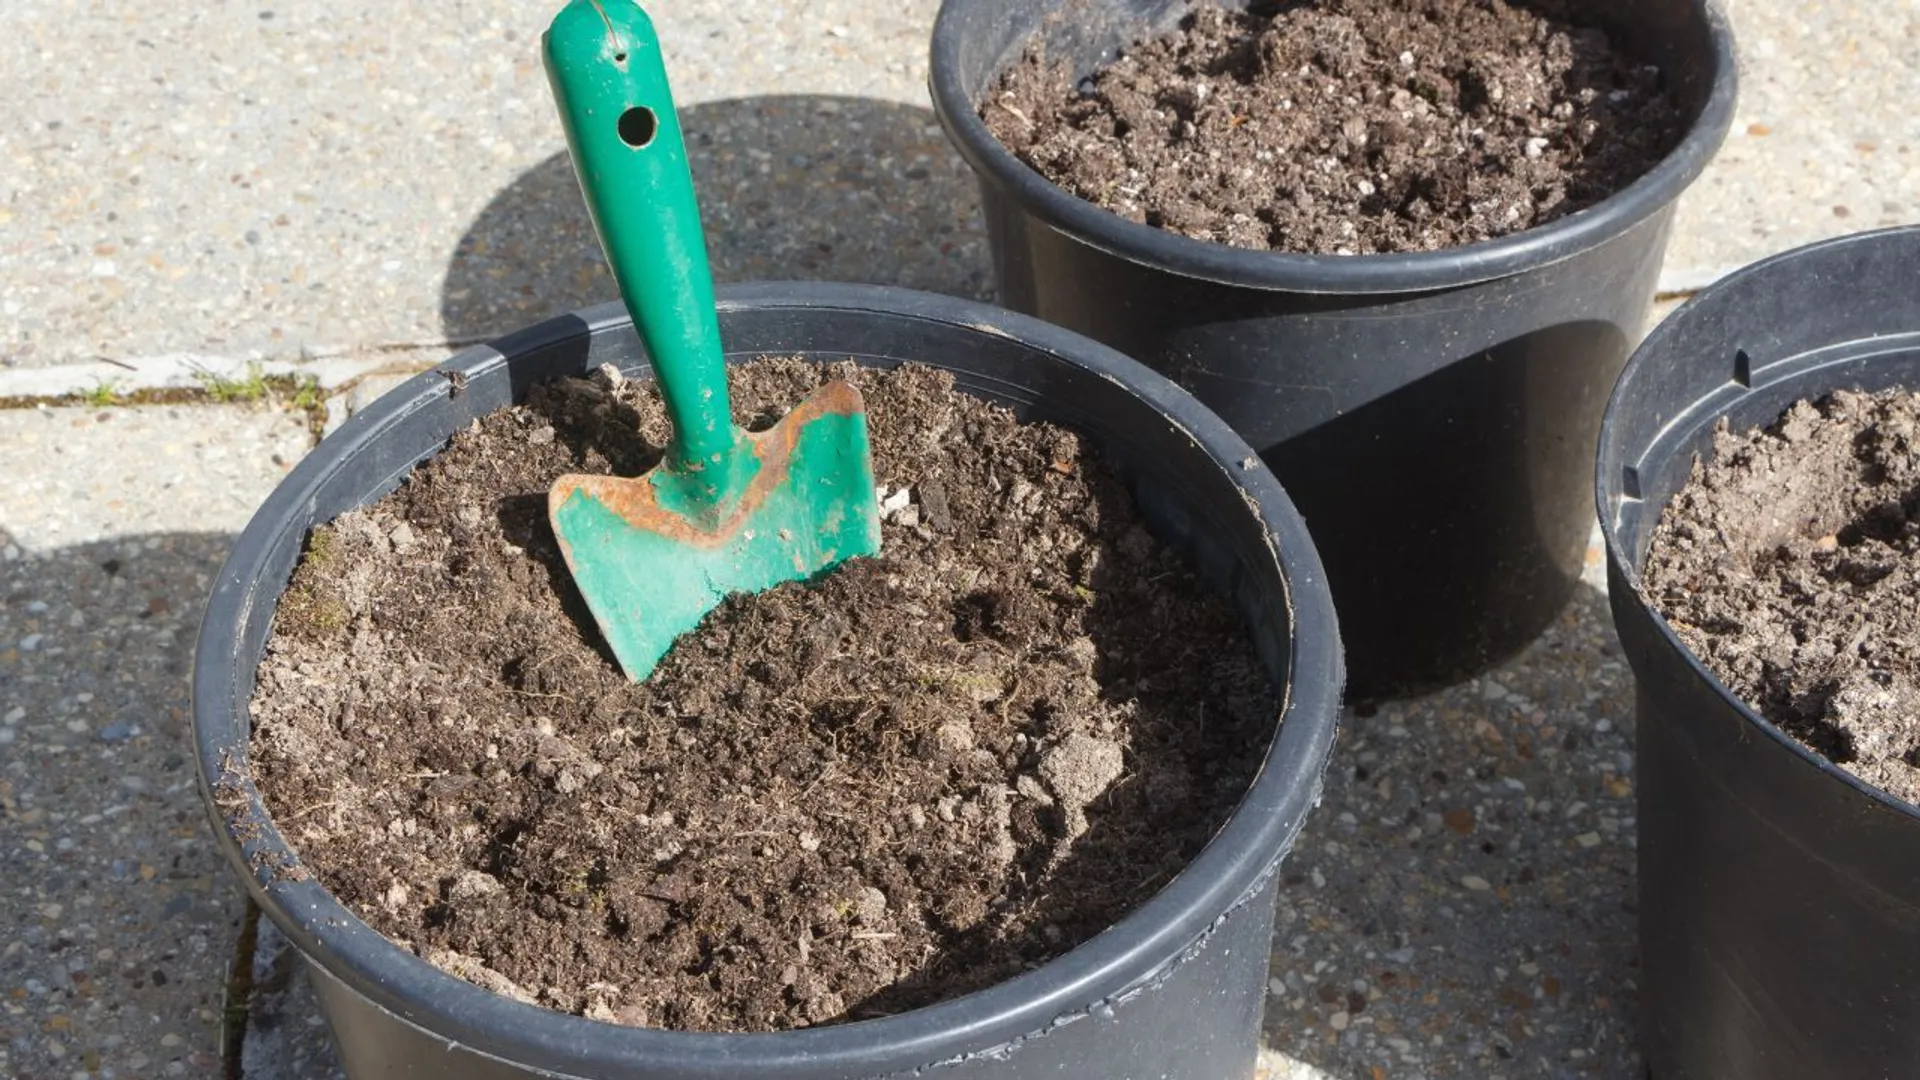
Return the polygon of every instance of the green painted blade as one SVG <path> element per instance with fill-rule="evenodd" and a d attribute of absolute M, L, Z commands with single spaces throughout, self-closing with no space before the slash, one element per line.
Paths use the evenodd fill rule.
<path fill-rule="evenodd" d="M 691 629 L 729 593 L 761 591 L 787 581 L 808 579 L 850 557 L 875 554 L 880 550 L 880 530 L 864 411 L 857 389 L 835 381 L 824 386 L 770 430 L 745 437 L 761 466 L 731 515 L 708 528 L 662 505 L 652 472 L 640 478 L 576 475 L 562 477 L 549 493 L 550 518 L 574 578 L 623 669 L 636 681 L 644 680 L 679 635 Z"/>
<path fill-rule="evenodd" d="M 634 681 L 644 680 L 673 643 L 726 596 L 814 576 L 847 558 L 879 553 L 880 533 L 863 402 L 851 384 L 829 382 L 767 432 L 746 434 L 732 423 L 710 275 L 680 129 L 651 21 L 632 0 L 573 0 L 555 18 L 542 43 L 547 70 L 590 215 L 658 381 L 674 431 L 661 466 L 638 478 L 573 475 L 560 478 L 549 492 L 549 517 L 574 579 L 622 668 Z"/>

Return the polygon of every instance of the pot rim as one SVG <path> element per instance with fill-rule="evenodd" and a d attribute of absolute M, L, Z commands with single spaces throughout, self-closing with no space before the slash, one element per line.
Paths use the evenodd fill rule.
<path fill-rule="evenodd" d="M 1596 506 L 1610 569 L 1657 633 L 1662 644 L 1746 722 L 1805 763 L 1890 811 L 1920 821 L 1920 807 L 1871 784 L 1807 747 L 1764 716 L 1728 686 L 1685 644 L 1667 618 L 1647 599 L 1640 564 L 1627 553 L 1617 520 L 1617 506 L 1625 498 L 1620 479 L 1621 438 L 1614 414 L 1623 400 L 1619 391 L 1638 367 L 1665 353 L 1665 343 L 1683 333 L 1689 321 L 1721 290 L 1741 286 L 1756 278 L 1783 273 L 1808 256 L 1832 254 L 1847 247 L 1904 236 L 1911 239 L 1915 250 L 1920 253 L 1920 225 L 1904 225 L 1832 237 L 1778 253 L 1730 273 L 1682 304 L 1644 339 L 1621 373 L 1602 420 L 1595 479 Z M 1689 432 L 1726 416 L 1726 408 L 1696 419 L 1684 412 Z M 1747 389 L 1751 393 L 1771 383 L 1761 382 Z M 1629 602 L 1616 596 L 1614 603 Z"/>
<path fill-rule="evenodd" d="M 971 0 L 943 0 L 933 31 L 928 83 L 936 114 L 956 148 L 977 174 L 1006 191 L 1025 211 L 1079 241 L 1119 259 L 1218 284 L 1306 294 L 1382 295 L 1461 287 L 1529 271 L 1573 257 L 1631 229 L 1673 203 L 1702 172 L 1725 138 L 1733 119 L 1738 77 L 1732 34 L 1720 0 L 1691 0 L 1708 27 L 1714 71 L 1709 95 L 1679 143 L 1653 169 L 1599 203 L 1522 232 L 1435 251 L 1345 256 L 1248 250 L 1182 236 L 1124 218 L 1065 191 L 1022 162 L 990 133 L 960 82 L 958 56 L 965 35 L 959 13 Z"/>
<path fill-rule="evenodd" d="M 912 1072 L 929 1065 L 994 1053 L 1137 992 L 1202 946 L 1214 922 L 1261 892 L 1318 797 L 1335 735 L 1344 676 L 1331 597 L 1304 523 L 1269 470 L 1228 468 L 1255 455 L 1232 430 L 1171 383 L 1128 358 L 1067 331 L 977 302 L 893 288 L 809 282 L 724 287 L 718 295 L 720 313 L 783 308 L 836 309 L 848 314 L 910 319 L 1015 340 L 1127 387 L 1178 425 L 1247 496 L 1246 505 L 1261 517 L 1291 613 L 1288 672 L 1277 732 L 1247 794 L 1207 845 L 1167 886 L 1112 927 L 1041 967 L 972 994 L 889 1017 L 776 1033 L 706 1034 L 623 1027 L 516 1002 L 446 974 L 374 931 L 314 880 L 294 881 L 277 869 L 298 863 L 248 775 L 239 781 L 248 803 L 236 822 L 217 810 L 211 793 L 234 755 L 244 758 L 247 728 L 242 635 L 275 542 L 308 518 L 317 495 L 354 454 L 451 392 L 447 371 L 476 375 L 506 366 L 507 358 L 629 323 L 617 302 L 559 317 L 462 352 L 382 398 L 300 462 L 240 533 L 215 585 L 198 637 L 193 672 L 193 725 L 201 788 L 218 840 L 254 899 L 308 958 L 372 1003 L 437 1037 L 534 1068 L 616 1077 L 734 1077 L 767 1071 L 797 1079 Z"/>

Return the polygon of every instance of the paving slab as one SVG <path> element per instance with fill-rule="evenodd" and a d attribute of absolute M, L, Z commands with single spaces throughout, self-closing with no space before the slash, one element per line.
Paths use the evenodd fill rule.
<path fill-rule="evenodd" d="M 308 442 L 304 419 L 284 413 L 237 407 L 0 410 L 0 590 L 0 928 L 0 1077 L 215 1077 L 220 1071 L 224 992 L 243 903 L 230 872 L 212 845 L 188 750 L 186 674 L 200 609 L 230 538 Z"/>
<path fill-rule="evenodd" d="M 585 229 L 551 233 L 548 222 L 582 219 L 536 47 L 551 6 L 496 0 L 425 6 L 353 0 L 325 4 L 225 3 L 133 6 L 17 0 L 0 8 L 0 92 L 10 104 L 0 134 L 0 365 L 18 368 L 115 361 L 134 369 L 177 355 L 263 360 L 442 344 L 497 333 L 580 302 L 610 297 Z M 942 224 L 979 239 L 969 180 L 925 108 L 925 52 L 935 1 L 784 0 L 748 5 L 703 1 L 658 5 L 656 18 L 716 230 L 725 237 L 714 263 L 722 278 L 843 276 L 936 285 L 919 254 Z"/>
<path fill-rule="evenodd" d="M 1637 1080 L 1644 1073 L 1636 1048 L 1638 995 L 1635 915 L 1632 680 L 1614 636 L 1606 605 L 1603 563 L 1596 536 L 1580 591 L 1563 616 L 1520 656 L 1483 677 L 1436 694 L 1347 718 L 1322 802 L 1285 865 L 1269 988 L 1267 1034 L 1282 1057 L 1336 1077 L 1457 1078 L 1539 1077 Z"/>
<path fill-rule="evenodd" d="M 1740 102 L 1727 142 L 1709 169 L 1682 200 L 1660 288 L 1672 294 L 1692 291 L 1741 266 L 1771 254 L 1844 233 L 1920 221 L 1920 69 L 1911 60 L 1920 49 L 1920 2 L 1900 0 L 1884 3 L 1852 3 L 1841 0 L 1722 0 L 1734 30 L 1741 64 Z"/>
<path fill-rule="evenodd" d="M 178 368 L 349 358 L 372 365 L 384 350 L 436 349 L 486 336 L 611 293 L 574 195 L 534 44 L 548 11 L 507 0 L 475 0 L 451 8 L 361 1 L 276 7 L 272 0 L 132 8 L 23 0 L 0 9 L 0 86 L 11 106 L 0 130 L 0 226 L 0 371 L 79 365 L 72 384 L 178 378 Z M 925 52 L 935 1 L 792 0 L 752 6 L 697 0 L 657 12 L 713 231 L 720 278 L 821 277 L 908 284 L 979 296 L 990 289 L 971 179 L 926 109 Z M 1915 68 L 1902 60 L 1920 41 L 1920 9 L 1910 0 L 1879 5 L 1731 0 L 1745 67 L 1744 100 L 1725 153 L 1684 202 L 1663 289 L 1682 293 L 1752 259 L 1825 235 L 1920 218 Z"/>

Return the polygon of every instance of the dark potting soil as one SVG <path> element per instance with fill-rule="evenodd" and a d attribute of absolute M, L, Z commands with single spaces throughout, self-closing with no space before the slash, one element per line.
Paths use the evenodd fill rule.
<path fill-rule="evenodd" d="M 1666 508 L 1651 543 L 1644 577 L 1646 597 L 1723 682 L 1777 726 L 1855 775 L 1901 799 L 1920 803 L 1920 394 L 1898 390 L 1875 395 L 1843 391 L 1817 402 L 1799 402 L 1771 426 L 1739 434 L 1716 432 L 1712 462 L 1695 464 L 1691 482 Z"/>
<path fill-rule="evenodd" d="M 1655 69 L 1614 52 L 1604 32 L 1567 19 L 1567 2 L 1522 7 L 1499 0 L 1305 0 L 1256 3 L 1243 14 L 1208 5 L 1195 8 L 1171 35 L 1134 45 L 1081 89 L 1040 51 L 1028 51 L 990 92 L 980 114 L 997 139 L 1050 181 L 1129 220 L 1236 247 L 1304 253 L 1361 254 L 1435 250 L 1516 233 L 1593 205 L 1645 174 L 1677 144 L 1684 126 Z"/>
<path fill-rule="evenodd" d="M 1127 493 L 1073 432 L 1033 423 L 953 390 L 947 375 L 910 367 L 887 375 L 845 364 L 832 370 L 864 389 L 885 516 L 881 557 L 851 562 L 816 582 L 730 599 L 676 646 L 646 685 L 630 684 L 604 652 L 545 521 L 545 490 L 565 471 L 638 472 L 652 466 L 669 429 L 652 390 L 599 377 L 534 387 L 527 404 L 483 418 L 384 500 L 317 530 L 279 608 L 253 702 L 252 767 L 270 809 L 311 873 L 376 928 L 445 969 L 507 995 L 616 1022 L 686 1030 L 768 1031 L 894 1013 L 989 985 L 1052 958 L 1106 928 L 1165 884 L 1219 828 L 1256 773 L 1279 709 L 1236 617 L 1138 524 Z M 770 423 L 820 382 L 820 367 L 768 359 L 735 374 L 737 413 Z"/>

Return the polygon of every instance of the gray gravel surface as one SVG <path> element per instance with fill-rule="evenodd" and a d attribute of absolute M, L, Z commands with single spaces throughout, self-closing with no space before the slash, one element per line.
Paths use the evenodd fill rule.
<path fill-rule="evenodd" d="M 285 414 L 234 408 L 0 410 L 0 552 L 0 927 L 0 1076 L 25 1078 L 218 1076 L 223 997 L 241 906 L 238 890 L 211 842 L 188 751 L 186 673 L 201 606 L 230 537 L 307 441 L 301 422 Z"/>
<path fill-rule="evenodd" d="M 576 273 L 599 274 L 575 233 L 515 249 L 512 234 L 539 235 L 540 219 L 578 220 L 555 155 L 562 149 L 534 46 L 552 5 L 476 0 L 453 6 L 356 0 L 292 5 L 263 0 L 139 6 L 18 0 L 0 7 L 0 88 L 10 106 L 0 124 L 0 371 L 115 361 L 138 372 L 189 357 L 209 365 L 350 356 L 370 361 L 393 349 L 434 348 L 604 294 Z M 925 50 L 937 1 L 783 0 L 753 6 L 693 0 L 658 6 L 656 16 L 690 134 L 715 140 L 714 153 L 694 149 L 713 222 L 737 251 L 715 260 L 722 276 L 839 276 L 974 292 L 985 288 L 982 233 L 964 166 L 942 141 L 926 107 Z M 1726 151 L 1684 203 L 1662 288 L 1683 292 L 1752 259 L 1816 238 L 1920 217 L 1920 120 L 1909 106 L 1920 90 L 1920 70 L 1903 60 L 1920 41 L 1920 10 L 1909 0 L 1888 4 L 1728 0 L 1742 46 L 1746 93 Z M 466 284 L 499 273 L 510 295 L 490 296 Z M 810 120 L 821 97 L 847 106 L 838 119 Z"/>
<path fill-rule="evenodd" d="M 892 101 L 841 95 L 781 94 L 683 106 L 683 123 L 700 196 L 714 274 L 719 281 L 799 279 L 873 282 L 984 298 L 990 288 L 974 183 L 951 149 L 929 110 Z M 496 195 L 463 234 L 447 266 L 439 312 L 450 340 L 470 340 L 510 330 L 566 310 L 600 302 L 617 294 L 591 229 L 569 160 L 562 150 L 537 163 Z"/>
<path fill-rule="evenodd" d="M 583 230 L 548 226 L 581 220 L 536 43 L 557 4 L 472 0 L 456 5 L 377 2 L 76 5 L 56 0 L 17 0 L 0 7 L 0 90 L 10 105 L 0 125 L 0 206 L 0 367 L 40 367 L 111 358 L 135 367 L 176 354 L 261 359 L 377 352 L 463 340 L 608 296 Z M 699 2 L 655 5 L 654 13 L 720 247 L 720 276 L 848 277 L 977 291 L 983 265 L 970 180 L 925 108 L 925 52 L 936 1 L 781 0 L 751 5 Z M 944 230 L 966 234 L 964 270 L 931 272 Z"/>
<path fill-rule="evenodd" d="M 1589 551 L 1588 581 L 1563 617 L 1521 656 L 1483 677 L 1436 694 L 1347 718 L 1324 798 L 1286 864 L 1269 988 L 1267 1034 L 1280 1056 L 1271 1066 L 1275 1078 L 1595 1078 L 1638 1080 L 1631 681 L 1612 632 L 1598 547 Z"/>
<path fill-rule="evenodd" d="M 1832 0 L 1721 0 L 1734 29 L 1741 66 L 1741 96 L 1732 129 L 1720 154 L 1681 204 L 1660 288 L 1671 293 L 1693 290 L 1738 267 L 1783 250 L 1843 233 L 1920 221 L 1920 114 L 1912 106 L 1920 97 L 1920 68 L 1911 59 L 1920 47 L 1920 4 L 1907 0 L 1884 3 L 1839 3 Z"/>

